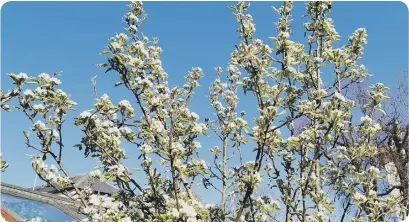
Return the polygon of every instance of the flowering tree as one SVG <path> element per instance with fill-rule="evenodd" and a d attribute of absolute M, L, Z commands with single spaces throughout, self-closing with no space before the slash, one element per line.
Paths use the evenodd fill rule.
<path fill-rule="evenodd" d="M 401 205 L 407 209 L 396 213 L 403 218 L 408 217 L 407 205 L 409 202 L 409 185 L 408 148 L 409 139 L 408 110 L 408 85 L 407 76 L 401 75 L 398 80 L 396 93 L 382 105 L 385 107 L 385 115 L 377 116 L 376 120 L 380 125 L 382 129 L 381 132 L 372 139 L 378 150 L 376 156 L 371 159 L 371 163 L 386 171 L 388 183 L 385 184 L 379 183 L 379 185 L 383 191 L 381 195 L 392 195 L 401 196 Z M 370 96 L 364 89 L 366 84 L 356 85 L 356 89 L 354 94 L 355 99 L 359 104 L 363 104 L 367 103 Z M 369 111 L 362 107 L 362 113 Z"/>
<path fill-rule="evenodd" d="M 189 104 L 203 74 L 202 69 L 197 67 L 187 74 L 183 87 L 170 87 L 167 81 L 168 75 L 162 67 L 160 57 L 162 50 L 158 45 L 158 39 L 143 36 L 140 31 L 141 25 L 146 18 L 141 2 L 132 2 L 125 17 L 128 32 L 113 36 L 103 54 L 108 54 L 108 62 L 98 65 L 117 74 L 119 82 L 114 85 L 126 88 L 134 98 L 132 102 L 124 100 L 115 105 L 106 94 L 98 98 L 92 109 L 82 112 L 75 120 L 75 125 L 82 128 L 83 136 L 77 147 L 85 152 L 85 157 L 97 158 L 102 165 L 92 175 L 115 184 L 121 191 L 111 197 L 94 195 L 91 191 L 78 189 L 63 166 L 63 128 L 66 116 L 77 104 L 59 88 L 58 73 L 29 77 L 25 74 L 9 74 L 17 87 L 7 93 L 1 93 L 1 106 L 5 111 L 12 108 L 5 103 L 14 97 L 19 101 L 15 107 L 23 112 L 32 123 L 31 131 L 24 132 L 27 146 L 39 151 L 39 155 L 32 157 L 33 169 L 43 181 L 64 191 L 64 186 L 73 185 L 76 194 L 65 194 L 79 203 L 82 212 L 95 221 L 326 221 L 335 219 L 342 221 L 377 221 L 390 219 L 398 211 L 407 211 L 401 196 L 381 193 L 379 183 L 387 182 L 385 172 L 379 170 L 372 160 L 377 157 L 378 149 L 373 139 L 382 130 L 375 117 L 385 114 L 380 105 L 389 98 L 385 95 L 388 88 L 379 83 L 369 88 L 369 97 L 363 105 L 345 97 L 349 86 L 363 82 L 369 75 L 368 70 L 359 62 L 366 42 L 366 30 L 362 28 L 355 31 L 344 46 L 337 48 L 333 44 L 340 39 L 329 16 L 331 2 L 308 2 L 306 9 L 309 19 L 305 26 L 306 45 L 291 40 L 291 18 L 292 2 L 285 2 L 282 7 L 273 10 L 280 16 L 277 25 L 277 36 L 271 38 L 275 45 L 270 46 L 255 36 L 255 25 L 248 11 L 250 4 L 242 2 L 230 6 L 237 21 L 240 41 L 236 43 L 226 70 L 220 67 L 216 68 L 216 78 L 209 88 L 211 105 L 215 112 L 215 117 L 201 121 L 198 115 L 190 110 Z M 201 135 L 218 138 L 221 147 L 208 147 L 214 159 L 209 163 L 199 158 L 200 143 L 197 138 Z M 220 204 L 204 205 L 195 193 L 196 183 L 201 181 L 206 189 L 220 193 Z M 122 145 L 124 141 L 139 148 L 140 169 L 128 169 L 123 163 L 127 156 Z M 244 111 L 238 109 L 239 95 L 250 97 L 256 101 L 258 117 L 249 120 Z M 133 170 L 142 171 L 146 179 L 133 176 Z M 363 108 L 363 115 L 353 113 L 353 107 Z M 242 156 L 243 149 L 251 149 L 253 155 Z M 49 166 L 44 162 L 50 157 L 55 163 Z M 36 137 L 38 142 L 32 142 L 31 137 Z"/>

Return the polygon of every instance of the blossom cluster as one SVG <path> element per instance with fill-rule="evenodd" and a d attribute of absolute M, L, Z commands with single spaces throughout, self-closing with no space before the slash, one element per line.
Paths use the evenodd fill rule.
<path fill-rule="evenodd" d="M 50 185 L 56 184 L 62 188 L 72 184 L 82 213 L 89 217 L 83 221 L 270 221 L 280 214 L 289 221 L 327 221 L 336 210 L 343 210 L 354 221 L 364 220 L 375 221 L 383 220 L 404 209 L 400 195 L 381 195 L 379 186 L 384 179 L 383 172 L 376 160 L 379 151 L 375 139 L 383 129 L 376 117 L 378 112 L 385 114 L 381 105 L 388 99 L 386 86 L 380 83 L 370 86 L 366 104 L 357 103 L 347 95 L 350 85 L 359 84 L 370 76 L 366 67 L 360 62 L 367 39 L 366 29 L 360 28 L 352 33 L 345 45 L 337 47 L 335 43 L 341 39 L 329 15 L 333 3 L 325 1 L 308 2 L 306 8 L 308 21 L 304 23 L 306 44 L 293 41 L 291 20 L 292 2 L 286 1 L 281 8 L 272 8 L 279 16 L 272 45 L 256 37 L 256 26 L 248 3 L 242 2 L 229 6 L 238 24 L 239 41 L 231 54 L 226 68 L 215 67 L 216 75 L 209 88 L 209 102 L 214 112 L 208 119 L 200 116 L 189 106 L 205 72 L 198 66 L 187 73 L 183 86 L 171 87 L 168 82 L 169 75 L 164 69 L 161 59 L 162 49 L 158 44 L 158 39 L 145 36 L 139 29 L 147 17 L 141 1 L 131 3 L 124 19 L 126 26 L 125 31 L 110 38 L 105 50 L 101 54 L 107 55 L 107 62 L 98 66 L 116 74 L 118 80 L 114 87 L 121 87 L 129 93 L 128 100 L 115 101 L 106 94 L 96 98 L 94 106 L 80 113 L 75 119 L 75 125 L 81 128 L 83 134 L 80 143 L 75 145 L 87 158 L 92 157 L 101 165 L 91 173 L 92 177 L 117 186 L 120 191 L 112 196 L 97 195 L 88 187 L 80 191 L 72 181 L 63 163 L 63 125 L 69 112 L 77 105 L 68 94 L 58 88 L 61 83 L 58 73 L 51 74 L 43 73 L 31 78 L 26 73 L 8 74 L 17 88 L 5 93 L 0 91 L 1 109 L 11 110 L 11 106 L 5 103 L 15 97 L 19 100 L 17 106 L 32 122 L 31 131 L 24 132 L 27 146 L 36 150 L 41 154 L 32 157 L 32 165 L 35 172 Z M 206 205 L 197 197 L 196 188 L 202 186 L 220 195 L 220 204 Z M 209 149 L 211 162 L 201 155 L 208 149 L 198 139 L 214 135 L 213 147 Z M 139 157 L 129 165 L 124 165 L 128 156 L 126 151 Z M 253 106 L 247 107 L 239 103 L 242 96 Z M 242 108 L 255 109 L 250 118 Z M 39 140 L 37 145 L 31 141 L 30 132 Z M 55 165 L 46 165 L 47 158 L 54 160 Z M 353 113 L 356 108 L 362 111 L 362 117 Z M 261 193 L 265 190 L 274 193 L 273 197 Z M 337 202 L 338 196 L 343 196 L 344 204 Z M 3 171 L 7 165 L 3 160 L 0 167 Z"/>

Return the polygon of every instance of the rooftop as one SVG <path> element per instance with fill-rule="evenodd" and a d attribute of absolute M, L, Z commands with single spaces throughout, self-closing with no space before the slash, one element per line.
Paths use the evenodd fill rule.
<path fill-rule="evenodd" d="M 70 221 L 74 220 L 77 221 L 81 220 L 85 216 L 78 212 L 79 204 L 67 198 L 61 196 L 20 187 L 2 182 L 0 187 L 1 195 L 1 217 L 7 221 L 13 222 L 16 221 L 22 221 L 23 218 L 31 219 L 37 217 L 44 219 L 43 221 L 50 221 L 46 218 L 56 221 L 63 218 Z"/>
<path fill-rule="evenodd" d="M 97 179 L 93 178 L 90 174 L 80 174 L 71 178 L 71 179 L 79 189 L 84 189 L 87 187 L 91 188 L 94 192 L 96 192 L 104 194 L 112 194 L 116 193 L 120 190 L 119 189 L 105 182 L 103 182 L 99 179 Z M 53 184 L 56 188 L 53 187 L 48 184 L 44 186 L 44 185 L 36 187 L 35 190 L 38 191 L 52 193 L 59 193 L 60 188 L 57 184 Z M 65 190 L 69 190 L 74 188 L 71 184 L 69 187 L 65 188 Z"/>

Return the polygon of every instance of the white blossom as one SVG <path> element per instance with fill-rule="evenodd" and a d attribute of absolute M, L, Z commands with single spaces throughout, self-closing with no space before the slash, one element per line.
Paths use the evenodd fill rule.
<path fill-rule="evenodd" d="M 198 120 L 199 119 L 199 115 L 193 112 L 191 112 L 191 115 L 194 120 Z"/>
<path fill-rule="evenodd" d="M 49 77 L 49 81 L 52 83 L 56 84 L 57 85 L 61 84 L 61 80 L 59 80 L 59 79 L 55 77 L 51 77 L 50 79 Z"/>
<path fill-rule="evenodd" d="M 33 109 L 38 111 L 39 110 L 44 110 L 46 107 L 42 104 L 35 104 L 34 106 L 33 104 Z"/>
<path fill-rule="evenodd" d="M 365 202 L 366 202 L 367 198 L 363 195 L 360 193 L 356 192 L 354 195 L 354 199 L 362 203 Z"/>
<path fill-rule="evenodd" d="M 161 133 L 164 129 L 164 127 L 162 123 L 161 122 L 161 121 L 154 119 L 151 122 L 151 126 L 153 131 L 157 133 Z"/>
<path fill-rule="evenodd" d="M 88 110 L 86 111 L 84 111 L 80 113 L 79 118 L 84 119 L 85 119 L 91 116 L 93 114 Z"/>
<path fill-rule="evenodd" d="M 193 146 L 196 148 L 201 148 L 201 146 L 200 142 L 194 141 L 193 142 Z"/>
<path fill-rule="evenodd" d="M 153 149 L 150 145 L 144 144 L 141 146 L 140 145 L 140 149 L 143 154 L 147 154 L 151 152 Z"/>
<path fill-rule="evenodd" d="M 36 93 L 41 96 L 45 95 L 47 92 L 47 90 L 40 88 L 42 87 L 37 87 L 35 90 Z"/>
<path fill-rule="evenodd" d="M 50 75 L 46 73 L 41 73 L 39 76 L 40 78 L 44 80 L 49 81 L 50 77 Z"/>
<path fill-rule="evenodd" d="M 101 173 L 100 170 L 96 170 L 92 171 L 90 175 L 94 178 L 100 178 L 101 177 Z"/>
<path fill-rule="evenodd" d="M 28 79 L 28 75 L 25 73 L 21 72 L 21 73 L 15 76 L 19 79 Z"/>
<path fill-rule="evenodd" d="M 28 97 L 34 97 L 35 96 L 32 90 L 31 89 L 27 89 L 24 91 L 24 95 Z"/>
<path fill-rule="evenodd" d="M 41 130 L 46 128 L 46 127 L 45 123 L 39 120 L 34 124 L 34 128 L 38 130 Z"/>

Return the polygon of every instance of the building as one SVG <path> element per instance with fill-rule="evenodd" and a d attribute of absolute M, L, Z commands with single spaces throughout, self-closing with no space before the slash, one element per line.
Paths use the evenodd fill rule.
<path fill-rule="evenodd" d="M 74 182 L 78 189 L 82 190 L 87 188 L 91 189 L 94 193 L 95 194 L 103 195 L 107 195 L 109 196 L 119 191 L 119 189 L 109 184 L 98 179 L 93 178 L 90 174 L 78 174 L 70 179 Z M 47 184 L 48 185 L 44 185 L 40 186 L 34 188 L 34 190 L 42 192 L 45 192 L 54 194 L 58 194 L 61 196 L 65 196 L 65 195 L 61 193 L 61 189 L 57 184 L 53 184 L 53 186 L 51 186 Z M 74 187 L 71 185 L 64 189 L 64 191 L 68 192 L 71 196 L 75 198 L 75 192 Z"/>
<path fill-rule="evenodd" d="M 30 219 L 39 218 L 43 221 L 60 221 L 64 222 L 69 221 L 79 221 L 86 216 L 81 214 L 79 209 L 80 203 L 68 198 L 61 192 L 61 188 L 56 184 L 51 185 L 44 185 L 33 188 L 24 188 L 5 183 L 1 183 L 0 191 L 1 197 L 1 216 L 0 221 L 15 222 L 21 222 L 25 219 Z M 98 179 L 94 179 L 90 174 L 82 174 L 72 177 L 71 179 L 80 190 L 91 189 L 94 194 L 109 196 L 119 191 L 119 189 L 109 184 Z M 64 191 L 69 193 L 70 196 L 75 198 L 74 186 L 69 186 L 64 189 Z"/>
<path fill-rule="evenodd" d="M 5 183 L 1 183 L 0 189 L 1 199 L 1 216 L 0 221 L 15 222 L 21 222 L 25 219 L 31 219 L 38 218 L 42 221 L 60 221 L 64 222 L 79 221 L 86 216 L 78 212 L 79 204 L 67 198 L 43 192 L 41 192 Z"/>

